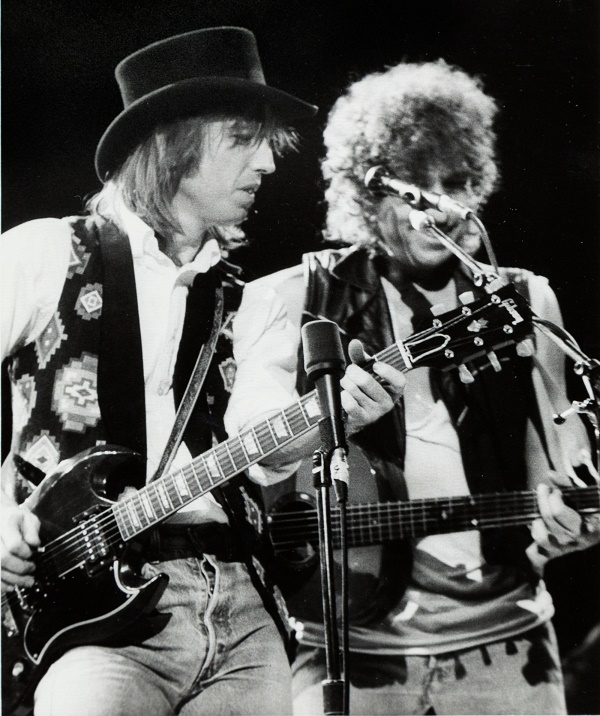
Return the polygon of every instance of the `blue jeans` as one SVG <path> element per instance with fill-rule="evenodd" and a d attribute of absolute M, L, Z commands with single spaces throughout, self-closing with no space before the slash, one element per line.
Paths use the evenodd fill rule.
<path fill-rule="evenodd" d="M 146 565 L 147 576 L 162 572 L 168 573 L 170 582 L 158 605 L 159 611 L 172 613 L 171 620 L 161 632 L 138 645 L 121 647 L 86 646 L 74 648 L 52 665 L 37 688 L 35 699 L 35 716 L 169 716 L 176 713 L 187 716 L 229 714 L 290 714 L 292 710 L 290 668 L 281 637 L 251 582 L 245 566 L 238 562 L 218 562 L 208 554 L 198 559 L 188 558 Z"/>
<path fill-rule="evenodd" d="M 438 714 L 566 714 L 563 684 L 554 632 L 550 625 L 544 625 L 510 640 L 462 651 L 433 656 L 381 656 L 358 653 L 350 654 L 350 714 L 378 715 L 424 714 L 431 708 Z M 323 714 L 322 680 L 326 678 L 325 650 L 301 645 L 293 669 L 294 711 L 295 716 Z"/>

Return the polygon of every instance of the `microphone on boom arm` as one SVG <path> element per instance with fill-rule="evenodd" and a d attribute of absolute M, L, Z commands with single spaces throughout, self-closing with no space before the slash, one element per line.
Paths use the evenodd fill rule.
<path fill-rule="evenodd" d="M 464 221 L 472 217 L 474 213 L 472 209 L 446 195 L 424 190 L 400 180 L 388 172 L 381 166 L 375 166 L 368 170 L 364 178 L 365 186 L 374 193 L 386 193 L 398 196 L 412 206 L 416 208 L 422 205 L 433 208 Z"/>

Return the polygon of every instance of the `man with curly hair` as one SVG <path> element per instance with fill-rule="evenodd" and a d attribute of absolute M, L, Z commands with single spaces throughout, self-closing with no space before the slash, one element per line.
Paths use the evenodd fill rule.
<path fill-rule="evenodd" d="M 496 357 L 503 370 L 480 367 L 473 383 L 462 383 L 456 374 L 423 367 L 409 371 L 403 402 L 361 435 L 359 444 L 369 462 L 363 473 L 351 471 L 350 494 L 364 501 L 368 483 L 380 500 L 408 500 L 536 488 L 541 515 L 528 526 L 436 534 L 439 520 L 421 538 L 386 544 L 376 562 L 372 553 L 352 552 L 350 591 L 350 712 L 358 714 L 472 714 L 565 713 L 565 705 L 558 651 L 551 623 L 554 607 L 542 579 L 543 564 L 550 558 L 597 543 L 599 525 L 564 505 L 558 485 L 569 485 L 575 466 L 590 463 L 588 440 L 578 417 L 557 429 L 551 414 L 566 407 L 563 353 L 549 339 L 537 336 L 536 359 L 518 356 L 514 348 Z M 404 182 L 451 197 L 478 212 L 498 182 L 493 123 L 497 109 L 495 101 L 483 91 L 481 82 L 444 62 L 401 64 L 354 82 L 332 108 L 324 134 L 326 154 L 321 167 L 327 184 L 327 239 L 348 245 L 306 255 L 301 265 L 260 280 L 283 296 L 295 326 L 319 316 L 337 321 L 346 340 L 359 337 L 372 354 L 431 323 L 431 307 L 442 302 L 447 310 L 456 307 L 463 291 L 485 296 L 474 284 L 470 271 L 438 240 L 410 225 L 410 206 L 397 196 L 374 194 L 364 186 L 367 170 L 380 165 Z M 322 712 L 322 681 L 327 677 L 322 625 L 315 620 L 308 600 L 290 599 L 290 611 L 305 627 L 294 669 L 295 714 L 314 714 Z M 537 314 L 560 323 L 558 303 L 546 280 L 526 270 L 502 269 L 501 274 L 526 294 Z M 480 230 L 474 220 L 463 221 L 436 209 L 426 209 L 439 227 L 471 255 L 480 247 Z"/>

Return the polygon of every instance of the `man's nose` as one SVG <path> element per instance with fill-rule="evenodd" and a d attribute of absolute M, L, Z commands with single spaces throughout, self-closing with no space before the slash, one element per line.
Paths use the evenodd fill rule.
<path fill-rule="evenodd" d="M 269 143 L 265 138 L 260 143 L 252 159 L 252 168 L 262 174 L 269 174 L 275 172 L 275 165 L 273 152 Z"/>

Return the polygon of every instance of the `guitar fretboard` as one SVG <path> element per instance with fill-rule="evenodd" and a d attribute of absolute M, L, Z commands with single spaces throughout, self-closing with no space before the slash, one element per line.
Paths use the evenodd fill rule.
<path fill-rule="evenodd" d="M 430 535 L 522 525 L 531 523 L 539 514 L 536 495 L 530 491 L 522 491 L 392 502 L 347 504 L 348 530 L 348 545 L 354 547 L 384 544 L 390 540 L 418 538 Z M 315 544 L 318 539 L 318 517 L 315 509 L 302 509 L 297 512 L 284 512 L 271 515 L 269 519 L 271 535 L 276 551 L 280 552 L 301 547 L 308 542 Z M 600 486 L 591 486 L 582 488 L 567 487 L 562 490 L 565 500 L 581 514 L 600 512 Z M 340 510 L 332 509 L 332 529 L 335 545 L 339 547 L 340 527 Z"/>
<path fill-rule="evenodd" d="M 128 540 L 174 514 L 185 505 L 202 496 L 309 431 L 318 423 L 321 416 L 317 392 L 312 391 L 292 405 L 249 429 L 219 444 L 196 458 L 186 466 L 170 473 L 140 490 L 133 496 L 119 502 L 111 507 L 122 539 Z M 404 371 L 408 370 L 398 343 L 377 354 L 376 358 Z"/>

